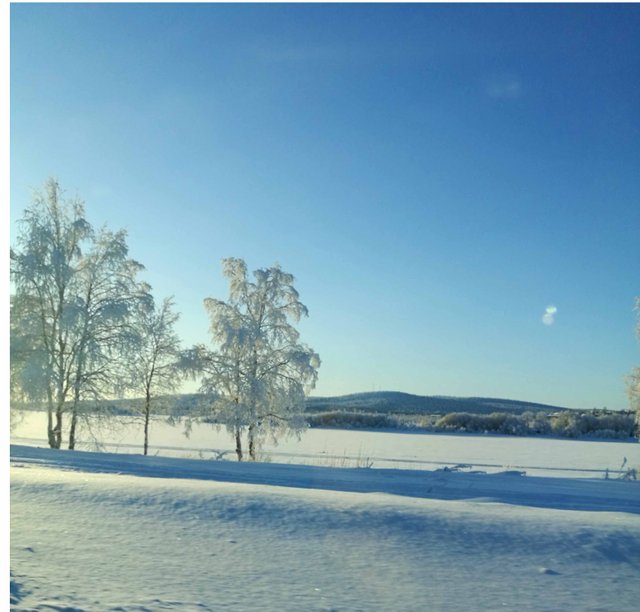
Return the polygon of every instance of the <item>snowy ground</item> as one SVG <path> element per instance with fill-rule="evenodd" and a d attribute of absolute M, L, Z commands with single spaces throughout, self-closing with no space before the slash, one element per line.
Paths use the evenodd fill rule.
<path fill-rule="evenodd" d="M 640 468 L 640 444 L 632 441 L 577 440 L 542 437 L 518 437 L 493 435 L 435 434 L 400 432 L 327 429 L 310 429 L 299 439 L 294 436 L 280 441 L 278 445 L 266 442 L 261 453 L 264 460 L 283 463 L 319 465 L 331 467 L 350 467 L 371 466 L 377 468 L 432 470 L 461 463 L 486 472 L 513 470 L 525 471 L 529 476 L 604 477 L 607 469 L 612 476 L 619 475 L 620 466 Z M 229 433 L 205 424 L 194 424 L 187 439 L 183 433 L 185 424 L 169 425 L 163 417 L 151 420 L 149 455 L 210 458 L 224 454 L 225 458 L 234 459 L 235 441 Z M 120 453 L 142 453 L 142 420 L 112 417 L 105 423 L 92 425 L 101 442 L 103 450 Z M 24 412 L 22 420 L 11 433 L 12 443 L 47 447 L 46 412 Z M 80 428 L 78 449 L 93 450 L 92 439 L 86 428 Z"/>
<path fill-rule="evenodd" d="M 636 610 L 640 595 L 640 482 L 577 478 L 540 478 L 510 474 L 476 474 L 442 471 L 352 469 L 276 464 L 258 464 L 60 451 L 13 445 L 11 449 L 11 585 L 13 610 L 137 611 L 174 610 L 535 610 Z"/>

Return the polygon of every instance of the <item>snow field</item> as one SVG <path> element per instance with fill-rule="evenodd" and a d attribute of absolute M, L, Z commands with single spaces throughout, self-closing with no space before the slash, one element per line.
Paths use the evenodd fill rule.
<path fill-rule="evenodd" d="M 602 478 L 608 469 L 613 478 L 627 457 L 626 468 L 635 467 L 640 470 L 640 444 L 635 442 L 559 439 L 555 438 L 412 433 L 402 432 L 325 429 L 309 429 L 300 437 L 282 438 L 277 445 L 267 441 L 259 455 L 265 460 L 280 463 L 319 465 L 326 467 L 354 467 L 370 465 L 377 468 L 432 470 L 462 463 L 489 473 L 513 469 L 524 471 L 530 476 L 556 476 Z M 194 423 L 188 438 L 183 434 L 184 422 L 172 427 L 162 416 L 151 420 L 149 454 L 162 456 L 214 458 L 225 452 L 224 458 L 233 461 L 235 457 L 233 437 L 223 429 L 200 423 Z M 103 444 L 103 451 L 142 454 L 142 421 L 112 416 L 108 421 L 99 421 L 93 427 Z M 12 442 L 46 447 L 46 412 L 25 412 L 12 433 Z M 79 449 L 92 450 L 91 438 L 86 430 L 81 429 Z"/>
<path fill-rule="evenodd" d="M 640 488 L 637 483 L 462 474 L 396 473 L 427 479 L 419 492 L 400 478 L 400 492 L 390 495 L 394 473 L 388 470 L 353 470 L 136 457 L 123 464 L 124 456 L 13 447 L 11 486 L 11 563 L 14 597 L 13 610 L 140 611 L 171 610 L 344 610 L 635 610 L 640 596 Z M 626 508 L 622 511 L 557 510 L 558 496 L 546 494 L 545 484 L 568 487 L 573 507 Z M 540 508 L 518 503 L 525 481 L 538 492 Z M 461 492 L 475 482 L 466 499 L 453 501 L 433 498 L 450 489 Z M 503 489 L 506 503 L 490 501 L 494 489 Z M 350 491 L 340 490 L 340 474 L 352 483 Z M 242 482 L 258 474 L 263 484 Z M 202 473 L 190 474 L 194 464 L 202 464 Z M 151 476 L 140 476 L 143 465 Z"/>

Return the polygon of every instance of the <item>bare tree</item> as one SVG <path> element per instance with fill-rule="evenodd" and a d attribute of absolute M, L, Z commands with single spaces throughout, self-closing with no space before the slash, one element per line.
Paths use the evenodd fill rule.
<path fill-rule="evenodd" d="M 179 385 L 180 379 L 179 363 L 180 345 L 179 337 L 173 329 L 180 315 L 173 311 L 174 305 L 172 298 L 165 298 L 159 308 L 153 303 L 147 304 L 141 303 L 135 314 L 134 325 L 137 340 L 134 344 L 135 357 L 132 361 L 132 385 L 134 389 L 140 389 L 144 394 L 144 455 L 148 454 L 149 426 L 153 400 L 158 393 L 174 391 Z"/>

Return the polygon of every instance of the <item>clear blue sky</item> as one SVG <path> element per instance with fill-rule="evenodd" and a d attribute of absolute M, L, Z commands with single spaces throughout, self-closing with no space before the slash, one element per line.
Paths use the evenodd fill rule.
<path fill-rule="evenodd" d="M 84 198 L 90 222 L 128 230 L 131 255 L 143 263 L 158 299 L 173 293 L 182 316 L 179 331 L 186 345 L 208 340 L 208 324 L 202 304 L 204 297 L 227 297 L 219 260 L 227 256 L 243 257 L 252 270 L 278 262 L 294 275 L 310 316 L 300 327 L 304 340 L 320 353 L 323 363 L 315 396 L 387 389 L 423 394 L 508 397 L 575 407 L 627 407 L 623 378 L 640 360 L 634 332 L 633 298 L 640 293 L 640 5 L 144 5 L 12 4 L 11 11 L 11 229 L 38 186 L 54 175 L 70 195 Z M 541 321 L 549 305 L 557 307 L 551 326 Z"/>

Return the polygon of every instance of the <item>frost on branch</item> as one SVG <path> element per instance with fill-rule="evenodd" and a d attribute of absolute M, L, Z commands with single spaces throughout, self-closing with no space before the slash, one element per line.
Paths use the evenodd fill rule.
<path fill-rule="evenodd" d="M 127 376 L 127 348 L 132 338 L 130 318 L 138 303 L 149 299 L 149 287 L 135 278 L 144 267 L 129 257 L 125 231 L 94 230 L 84 216 L 84 205 L 80 200 L 66 200 L 57 182 L 50 178 L 24 213 L 11 255 L 11 274 L 14 290 L 11 302 L 11 385 L 13 398 L 45 401 L 47 406 L 47 433 L 51 448 L 61 448 L 64 413 L 70 413 L 69 448 L 75 448 L 77 420 L 84 416 L 82 407 L 88 401 L 113 394 Z"/>
<path fill-rule="evenodd" d="M 306 426 L 302 418 L 305 396 L 316 384 L 320 358 L 311 348 L 299 341 L 299 332 L 292 324 L 309 315 L 306 306 L 300 302 L 298 291 L 293 287 L 294 277 L 276 265 L 270 268 L 255 270 L 252 281 L 248 278 L 246 262 L 237 258 L 223 259 L 223 272 L 229 282 L 229 297 L 227 302 L 211 298 L 205 299 L 205 307 L 210 317 L 210 333 L 215 349 L 211 352 L 201 346 L 193 349 L 185 357 L 193 370 L 202 373 L 202 391 L 211 395 L 215 421 L 225 424 L 236 440 L 236 452 L 239 460 L 243 459 L 242 436 L 247 433 L 250 459 L 255 459 L 257 449 L 267 435 L 276 440 L 280 435 L 301 432 Z"/>

